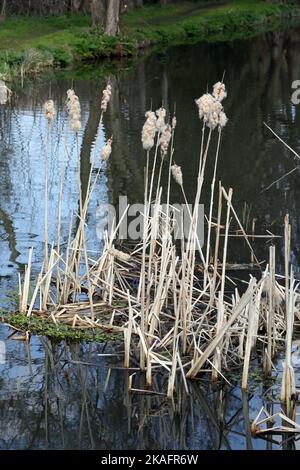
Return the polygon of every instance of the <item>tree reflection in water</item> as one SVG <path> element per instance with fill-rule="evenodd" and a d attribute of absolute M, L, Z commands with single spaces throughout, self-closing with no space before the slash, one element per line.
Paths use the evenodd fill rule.
<path fill-rule="evenodd" d="M 33 337 L 29 345 L 11 339 L 7 341 L 7 363 L 0 366 L 1 381 L 0 386 L 0 448 L 5 449 L 221 449 L 265 448 L 270 445 L 276 448 L 276 444 L 252 438 L 250 434 L 250 422 L 264 402 L 263 394 L 258 389 L 255 394 L 242 395 L 239 387 L 212 387 L 208 379 L 189 383 L 189 395 L 186 391 L 183 383 L 178 383 L 175 402 L 169 402 L 164 394 L 167 386 L 164 375 L 158 372 L 154 377 L 153 388 L 162 394 L 128 393 L 128 376 L 134 372 L 124 370 L 117 346 L 92 344 L 78 345 L 55 344 L 48 339 Z M 134 379 L 134 388 L 144 389 L 144 376 L 137 374 Z M 8 329 L 1 326 L 1 339 L 7 337 Z"/>

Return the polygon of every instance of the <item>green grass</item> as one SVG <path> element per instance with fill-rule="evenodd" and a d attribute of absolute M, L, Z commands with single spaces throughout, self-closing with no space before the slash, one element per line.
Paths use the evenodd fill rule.
<path fill-rule="evenodd" d="M 64 17 L 30 18 L 32 17 L 16 19 L 7 19 L 0 27 L 0 51 L 21 51 L 25 48 L 44 46 L 49 46 L 49 44 L 54 44 L 62 46 L 64 44 L 74 44 L 76 37 L 79 33 L 88 31 L 90 24 L 90 18 L 86 16 L 75 16 L 70 18 Z"/>
<path fill-rule="evenodd" d="M 197 6 L 193 3 L 187 3 L 179 5 L 170 5 L 160 10 L 154 6 L 130 12 L 123 22 L 123 33 L 147 40 L 153 43 L 169 42 L 173 43 L 184 42 L 192 38 L 210 40 L 225 40 L 239 35 L 246 36 L 257 31 L 258 27 L 272 23 L 281 18 L 297 12 L 297 7 L 292 4 L 269 4 L 262 0 L 235 0 L 211 8 L 207 5 Z"/>
<path fill-rule="evenodd" d="M 165 7 L 151 6 L 134 10 L 123 15 L 121 19 L 121 28 L 122 34 L 115 38 L 107 37 L 102 31 L 90 27 L 90 18 L 85 16 L 9 19 L 0 25 L 0 74 L 8 77 L 14 73 L 19 72 L 22 66 L 23 73 L 38 72 L 43 68 L 51 66 L 66 66 L 78 61 L 87 61 L 107 57 L 132 55 L 140 48 L 151 44 L 165 47 L 166 45 L 207 40 L 216 41 L 252 35 L 262 30 L 278 29 L 280 18 L 294 14 L 299 11 L 295 5 L 271 4 L 261 0 L 232 0 L 209 7 L 209 2 L 186 2 L 176 5 L 169 5 Z"/>

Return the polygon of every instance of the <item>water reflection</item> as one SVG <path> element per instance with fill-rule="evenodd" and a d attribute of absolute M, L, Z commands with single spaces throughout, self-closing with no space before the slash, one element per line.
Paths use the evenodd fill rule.
<path fill-rule="evenodd" d="M 46 339 L 32 338 L 30 345 L 12 339 L 6 342 L 7 348 L 6 364 L 0 366 L 0 419 L 1 423 L 0 444 L 1 449 L 171 449 L 215 449 L 266 448 L 266 442 L 260 439 L 253 439 L 250 434 L 249 420 L 253 420 L 265 400 L 260 392 L 243 396 L 239 388 L 213 388 L 205 381 L 190 383 L 188 396 L 183 384 L 178 384 L 176 401 L 172 404 L 164 395 L 128 394 L 128 372 L 122 369 L 122 363 L 118 358 L 118 351 L 104 345 L 57 345 Z M 165 394 L 167 385 L 164 375 L 158 374 L 154 378 L 153 388 Z M 134 388 L 144 389 L 144 376 L 135 375 Z M 0 339 L 4 339 L 9 331 L 2 329 Z"/>

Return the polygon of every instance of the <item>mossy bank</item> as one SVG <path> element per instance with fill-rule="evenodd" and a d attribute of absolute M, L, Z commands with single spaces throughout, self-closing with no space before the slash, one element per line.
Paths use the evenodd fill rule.
<path fill-rule="evenodd" d="M 171 4 L 165 7 L 153 6 L 136 9 L 121 16 L 121 34 L 114 38 L 106 36 L 100 29 L 90 27 L 90 18 L 86 16 L 8 19 L 0 27 L 0 73 L 3 78 L 8 80 L 15 74 L 25 75 L 38 72 L 47 67 L 63 67 L 75 64 L 79 61 L 91 61 L 99 59 L 134 55 L 139 50 L 149 46 L 164 47 L 174 44 L 179 44 L 203 40 L 217 41 L 250 36 L 262 31 L 276 30 L 282 26 L 282 19 L 296 18 L 300 10 L 294 2 L 286 4 L 273 4 L 260 0 L 233 0 L 225 2 L 215 2 L 211 5 L 207 2 L 185 2 L 178 4 Z"/>
<path fill-rule="evenodd" d="M 2 314 L 2 322 L 13 327 L 23 333 L 29 332 L 30 334 L 40 336 L 45 336 L 57 342 L 64 341 L 68 343 L 87 342 L 105 343 L 106 342 L 117 342 L 123 339 L 122 334 L 110 333 L 109 331 L 95 330 L 91 329 L 89 330 L 76 328 L 76 329 L 68 325 L 60 324 L 56 325 L 44 318 L 39 318 L 31 317 L 29 318 L 25 315 L 14 313 L 10 313 L 6 314 Z"/>

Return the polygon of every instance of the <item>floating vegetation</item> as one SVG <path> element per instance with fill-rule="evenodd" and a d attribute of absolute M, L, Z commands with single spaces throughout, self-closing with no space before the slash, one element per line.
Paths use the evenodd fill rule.
<path fill-rule="evenodd" d="M 10 338 L 18 340 L 30 340 L 30 335 L 46 336 L 51 339 L 58 342 L 63 340 L 67 342 L 96 342 L 100 343 L 109 342 L 114 342 L 122 339 L 122 335 L 113 334 L 108 331 L 107 333 L 99 329 L 92 329 L 85 324 L 78 322 L 76 329 L 72 322 L 68 322 L 66 318 L 58 324 L 51 322 L 45 317 L 42 315 L 36 315 L 29 318 L 20 314 L 10 314 L 8 315 L 4 315 L 4 321 L 14 330 Z"/>
<path fill-rule="evenodd" d="M 140 371 L 145 372 L 146 386 L 142 391 L 134 387 L 134 375 L 129 376 L 128 387 L 130 392 L 155 392 L 152 387 L 154 374 L 160 369 L 165 375 L 167 386 L 166 396 L 172 399 L 180 381 L 188 394 L 190 380 L 196 379 L 202 374 L 209 374 L 212 381 L 222 380 L 227 381 L 231 371 L 239 369 L 242 388 L 247 391 L 251 358 L 254 351 L 262 360 L 263 375 L 271 378 L 275 356 L 279 351 L 285 354 L 281 399 L 290 420 L 295 411 L 296 393 L 292 355 L 292 340 L 300 319 L 299 287 L 295 279 L 290 259 L 291 227 L 287 214 L 284 225 L 285 257 L 285 276 L 276 274 L 276 246 L 270 245 L 267 265 L 257 259 L 251 241 L 256 237 L 263 237 L 272 241 L 276 236 L 269 232 L 259 235 L 247 233 L 234 207 L 234 193 L 232 188 L 225 188 L 222 183 L 216 184 L 222 133 L 226 130 L 227 119 L 223 105 L 227 93 L 224 83 L 218 82 L 213 88 L 213 94 L 207 93 L 196 101 L 202 130 L 195 198 L 192 209 L 188 209 L 188 231 L 177 240 L 176 235 L 186 223 L 183 212 L 178 215 L 178 210 L 170 202 L 170 194 L 173 184 L 179 184 L 185 201 L 184 182 L 184 168 L 177 166 L 174 160 L 174 136 L 176 128 L 176 116 L 172 117 L 170 126 L 166 110 L 162 107 L 156 112 L 148 110 L 142 133 L 142 146 L 145 152 L 145 176 L 142 239 L 136 243 L 118 241 L 117 236 L 126 211 L 104 237 L 102 254 L 97 260 L 87 247 L 86 236 L 87 209 L 100 172 L 113 151 L 113 137 L 107 141 L 100 155 L 100 166 L 96 169 L 94 157 L 91 165 L 87 194 L 84 200 L 79 184 L 80 199 L 75 236 L 72 237 L 73 220 L 71 221 L 67 246 L 60 244 L 60 211 L 58 215 L 58 240 L 47 240 L 47 215 L 45 211 L 45 260 L 36 281 L 33 294 L 29 296 L 29 287 L 32 276 L 32 249 L 24 276 L 19 278 L 19 310 L 16 317 L 25 321 L 50 325 L 58 330 L 66 325 L 76 331 L 84 330 L 98 334 L 104 332 L 124 335 L 124 368 L 139 363 Z M 257 277 L 250 275 L 248 281 L 241 281 L 242 290 L 228 273 L 232 267 L 227 257 L 231 236 L 244 238 L 251 258 L 250 269 L 260 272 Z M 207 240 L 203 246 L 197 228 L 200 221 L 199 205 L 202 199 L 208 159 L 212 161 L 214 170 L 211 182 L 210 206 L 207 215 Z M 68 90 L 68 100 L 72 121 L 79 122 L 80 108 L 74 91 Z M 99 103 L 102 112 L 99 130 L 113 91 L 108 84 Z M 163 205 L 161 180 L 162 165 L 168 168 L 167 202 Z M 214 149 L 213 132 L 217 137 Z M 45 197 L 48 197 L 46 178 Z M 61 211 L 62 190 L 59 205 Z M 52 130 L 49 122 L 48 133 Z"/>

